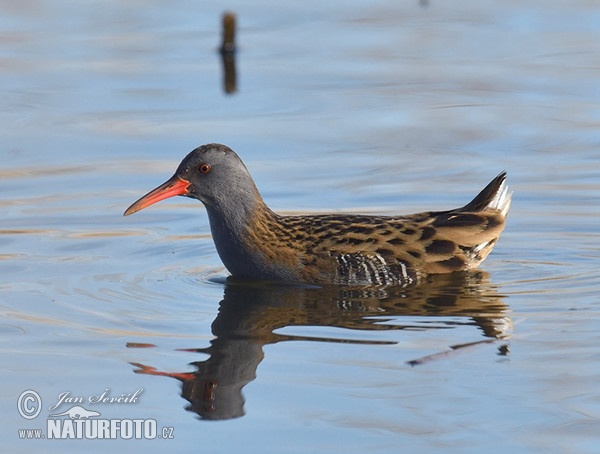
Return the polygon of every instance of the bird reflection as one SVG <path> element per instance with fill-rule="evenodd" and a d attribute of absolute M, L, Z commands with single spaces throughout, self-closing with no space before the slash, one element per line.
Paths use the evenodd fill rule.
<path fill-rule="evenodd" d="M 347 343 L 377 344 L 396 343 L 392 341 L 309 337 L 277 333 L 280 328 L 299 326 L 326 326 L 369 331 L 447 329 L 458 325 L 475 326 L 484 338 L 468 344 L 449 346 L 451 352 L 478 343 L 505 340 L 510 336 L 511 323 L 506 305 L 502 302 L 502 298 L 489 283 L 488 274 L 482 271 L 433 276 L 424 284 L 412 289 L 349 289 L 337 287 L 317 288 L 284 286 L 276 284 L 228 280 L 217 316 L 212 325 L 213 339 L 208 347 L 184 350 L 207 354 L 209 359 L 192 363 L 197 371 L 190 373 L 162 372 L 150 366 L 137 363 L 135 373 L 173 377 L 183 382 L 181 395 L 190 403 L 187 409 L 196 413 L 203 419 L 216 420 L 236 418 L 244 415 L 244 399 L 241 388 L 256 378 L 256 371 L 264 356 L 263 346 L 283 341 L 305 340 Z M 437 354 L 408 362 L 413 366 L 435 359 Z M 415 321 L 414 317 L 437 317 L 434 323 Z M 501 345 L 499 354 L 507 354 L 508 346 Z M 449 352 L 442 352 L 438 356 L 446 356 Z"/>

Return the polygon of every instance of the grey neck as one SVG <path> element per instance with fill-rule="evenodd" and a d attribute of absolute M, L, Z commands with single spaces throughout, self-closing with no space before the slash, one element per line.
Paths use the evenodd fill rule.
<path fill-rule="evenodd" d="M 218 253 L 222 261 L 233 276 L 260 278 L 264 268 L 264 264 L 261 257 L 257 257 L 256 251 L 248 242 L 248 230 L 254 216 L 257 211 L 265 210 L 270 211 L 263 201 L 257 189 L 253 187 L 236 193 L 235 197 L 223 197 L 212 203 L 205 203 L 208 214 L 213 239 Z"/>

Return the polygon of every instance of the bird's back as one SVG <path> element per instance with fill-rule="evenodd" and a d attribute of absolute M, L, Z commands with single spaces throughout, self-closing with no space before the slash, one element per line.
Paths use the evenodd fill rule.
<path fill-rule="evenodd" d="M 271 244 L 282 256 L 293 250 L 290 266 L 298 267 L 301 281 L 323 284 L 328 283 L 354 285 L 393 285 L 406 286 L 418 283 L 426 274 L 437 274 L 472 269 L 481 263 L 491 251 L 504 227 L 511 198 L 505 183 L 506 173 L 502 172 L 468 204 L 452 211 L 426 212 L 404 216 L 343 215 L 285 216 L 278 217 L 275 235 L 276 244 Z"/>

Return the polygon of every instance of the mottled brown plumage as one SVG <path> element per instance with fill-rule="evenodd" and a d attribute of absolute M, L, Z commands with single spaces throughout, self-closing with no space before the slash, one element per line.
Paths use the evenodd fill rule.
<path fill-rule="evenodd" d="M 172 178 L 134 203 L 124 214 L 130 214 L 167 197 L 182 195 L 198 199 L 206 205 L 217 252 L 232 275 L 240 277 L 318 284 L 405 286 L 416 284 L 427 275 L 466 270 L 477 267 L 489 254 L 503 229 L 511 198 L 505 183 L 506 173 L 501 173 L 468 204 L 458 209 L 398 216 L 347 215 L 341 214 L 284 216 L 272 212 L 263 201 L 246 168 L 235 152 L 221 144 L 208 144 L 195 149 L 182 162 Z"/>

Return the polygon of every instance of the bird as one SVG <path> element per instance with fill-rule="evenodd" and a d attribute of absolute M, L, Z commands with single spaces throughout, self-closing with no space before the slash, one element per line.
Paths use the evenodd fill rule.
<path fill-rule="evenodd" d="M 475 268 L 488 256 L 504 228 L 512 196 L 506 184 L 507 172 L 503 171 L 486 186 L 472 201 L 460 208 L 444 211 L 427 211 L 414 214 L 393 216 L 336 213 L 330 214 L 281 215 L 272 211 L 263 200 L 246 166 L 232 149 L 222 144 L 212 143 L 197 147 L 184 158 L 171 178 L 133 203 L 123 214 L 127 216 L 169 197 L 183 196 L 199 200 L 206 207 L 213 241 L 222 262 L 234 278 L 283 282 L 323 286 L 348 286 L 407 287 L 419 284 L 432 275 L 463 271 Z"/>

